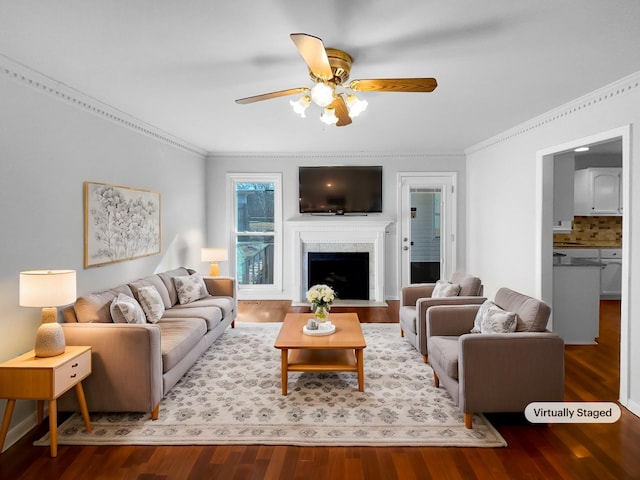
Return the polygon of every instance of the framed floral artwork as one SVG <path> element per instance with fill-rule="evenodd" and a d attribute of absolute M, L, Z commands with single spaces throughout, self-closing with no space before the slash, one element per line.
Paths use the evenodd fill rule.
<path fill-rule="evenodd" d="M 160 212 L 161 204 L 159 192 L 85 181 L 84 186 L 84 267 L 88 268 L 160 253 L 161 247 L 161 219 Z"/>

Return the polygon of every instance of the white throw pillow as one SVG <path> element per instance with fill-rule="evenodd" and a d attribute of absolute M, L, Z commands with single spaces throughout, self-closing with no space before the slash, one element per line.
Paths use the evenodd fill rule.
<path fill-rule="evenodd" d="M 437 280 L 436 284 L 432 293 L 431 298 L 437 298 L 450 297 L 457 296 L 460 291 L 460 285 L 440 280 Z"/>
<path fill-rule="evenodd" d="M 196 301 L 209 295 L 203 277 L 197 273 L 192 275 L 186 276 L 174 277 L 173 279 L 177 292 L 179 302 L 181 305 Z"/>
<path fill-rule="evenodd" d="M 517 323 L 516 317 L 516 313 L 506 311 L 495 305 L 489 307 L 482 318 L 481 325 L 481 333 L 506 333 L 515 332 Z"/>
<path fill-rule="evenodd" d="M 488 309 L 493 306 L 497 307 L 497 305 L 490 300 L 485 300 L 478 310 L 474 320 L 474 325 L 472 329 L 471 328 L 471 333 L 481 333 L 481 327 L 482 321 Z"/>
<path fill-rule="evenodd" d="M 164 303 L 159 293 L 155 287 L 151 285 L 138 288 L 138 299 L 146 316 L 148 322 L 155 323 L 161 318 L 164 313 L 165 309 Z"/>
<path fill-rule="evenodd" d="M 111 315 L 114 323 L 131 323 L 142 324 L 146 323 L 146 319 L 145 314 L 139 303 L 134 298 L 122 293 L 120 293 L 112 302 L 110 308 Z"/>

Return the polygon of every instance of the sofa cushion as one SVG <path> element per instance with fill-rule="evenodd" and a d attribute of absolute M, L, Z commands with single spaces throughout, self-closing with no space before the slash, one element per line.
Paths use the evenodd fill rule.
<path fill-rule="evenodd" d="M 448 282 L 442 280 L 438 280 L 433 290 L 431 297 L 434 298 L 439 298 L 457 296 L 460 291 L 460 285 Z"/>
<path fill-rule="evenodd" d="M 167 289 L 170 299 L 172 306 L 178 303 L 178 297 L 176 288 L 173 279 L 174 277 L 185 276 L 189 275 L 189 271 L 183 267 L 178 268 L 157 274 L 162 281 Z"/>
<path fill-rule="evenodd" d="M 187 309 L 197 307 L 217 307 L 222 310 L 222 314 L 225 318 L 229 315 L 233 315 L 235 308 L 235 303 L 233 297 L 219 296 L 208 296 L 191 303 L 183 305 L 177 305 L 174 307 L 179 309 L 183 308 Z"/>
<path fill-rule="evenodd" d="M 113 323 L 110 311 L 110 307 L 113 300 L 121 293 L 123 293 L 129 296 L 133 296 L 131 289 L 126 285 L 122 285 L 115 288 L 79 297 L 74 304 L 75 315 L 78 322 L 83 323 Z"/>
<path fill-rule="evenodd" d="M 496 304 L 505 310 L 511 311 L 517 313 L 517 332 L 545 332 L 550 314 L 551 308 L 545 303 L 540 300 L 533 298 L 503 287 L 498 290 L 494 300 Z"/>
<path fill-rule="evenodd" d="M 201 340 L 207 331 L 205 321 L 197 318 L 189 318 L 185 319 L 180 319 L 162 320 L 157 323 L 161 330 L 161 341 L 162 365 L 163 373 L 168 371 L 180 362 Z"/>
<path fill-rule="evenodd" d="M 208 296 L 208 292 L 202 276 L 198 274 L 175 277 L 173 279 L 176 289 L 179 303 L 182 305 L 194 302 L 204 297 Z"/>
<path fill-rule="evenodd" d="M 110 311 L 114 323 L 131 323 L 142 324 L 146 323 L 146 316 L 140 304 L 131 296 L 121 293 L 111 302 Z"/>
<path fill-rule="evenodd" d="M 173 308 L 165 311 L 162 320 L 180 319 L 187 318 L 199 318 L 205 320 L 207 326 L 207 330 L 212 330 L 222 321 L 223 315 L 221 309 L 210 306 L 202 307 L 193 306 L 189 308 L 181 308 L 178 304 Z"/>
<path fill-rule="evenodd" d="M 458 367 L 459 345 L 457 336 L 437 336 L 433 337 L 429 337 L 428 341 L 429 363 L 437 363 L 444 371 L 446 376 L 454 379 L 458 379 Z"/>
<path fill-rule="evenodd" d="M 138 287 L 138 299 L 145 313 L 148 322 L 155 323 L 161 318 L 165 311 L 164 303 L 161 296 L 157 290 L 153 285 Z"/>
<path fill-rule="evenodd" d="M 140 302 L 138 291 L 141 287 L 148 286 L 154 286 L 161 298 L 163 302 L 165 308 L 171 308 L 172 304 L 169 293 L 162 279 L 157 275 L 151 275 L 129 283 L 129 286 L 137 299 Z"/>

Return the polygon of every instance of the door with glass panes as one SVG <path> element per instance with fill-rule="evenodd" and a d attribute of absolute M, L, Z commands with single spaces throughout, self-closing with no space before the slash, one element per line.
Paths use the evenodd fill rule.
<path fill-rule="evenodd" d="M 235 273 L 239 290 L 271 290 L 280 288 L 280 256 L 278 252 L 280 242 L 279 177 L 271 178 L 267 175 L 247 175 L 231 178 L 233 197 L 233 231 L 232 248 L 235 252 Z"/>

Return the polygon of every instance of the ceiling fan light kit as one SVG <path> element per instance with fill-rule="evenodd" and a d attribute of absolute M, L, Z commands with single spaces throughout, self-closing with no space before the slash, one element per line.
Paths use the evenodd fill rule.
<path fill-rule="evenodd" d="M 352 91 L 411 92 L 432 92 L 437 86 L 437 81 L 433 78 L 409 78 L 353 80 L 346 86 L 342 86 L 349 78 L 353 59 L 349 54 L 341 50 L 325 47 L 321 39 L 304 33 L 295 33 L 290 36 L 307 65 L 311 79 L 316 83 L 312 88 L 301 87 L 238 99 L 235 103 L 246 104 L 288 95 L 303 94 L 298 100 L 289 102 L 294 112 L 305 118 L 305 112 L 312 102 L 323 109 L 320 119 L 325 124 L 341 126 L 348 125 L 368 107 L 368 101 L 359 99 Z M 342 91 L 337 91 L 339 87 Z"/>

